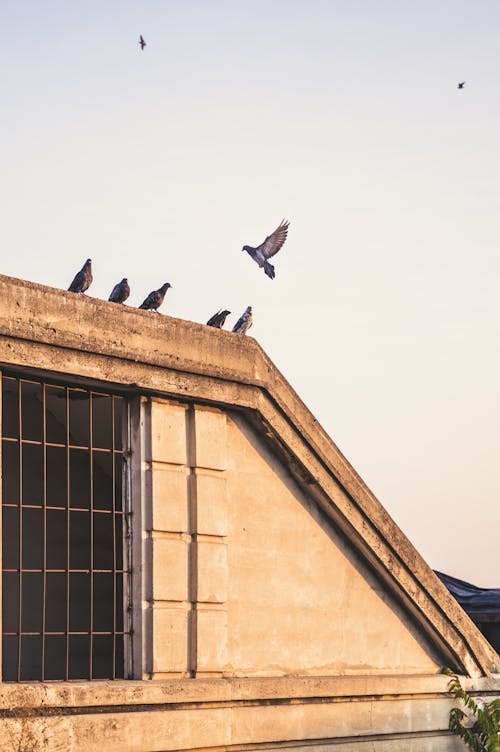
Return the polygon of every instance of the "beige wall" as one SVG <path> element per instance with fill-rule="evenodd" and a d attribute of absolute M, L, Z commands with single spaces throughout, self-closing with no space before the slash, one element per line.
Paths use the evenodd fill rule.
<path fill-rule="evenodd" d="M 255 432 L 241 415 L 199 406 L 189 409 L 184 405 L 154 400 L 150 407 L 151 454 L 146 463 L 151 479 L 151 522 L 148 532 L 152 563 L 152 578 L 147 600 L 145 634 L 151 633 L 152 652 L 144 676 L 156 678 L 194 674 L 198 676 L 258 676 L 393 673 L 437 673 L 440 669 L 440 659 L 418 634 L 411 622 L 359 560 Z"/>

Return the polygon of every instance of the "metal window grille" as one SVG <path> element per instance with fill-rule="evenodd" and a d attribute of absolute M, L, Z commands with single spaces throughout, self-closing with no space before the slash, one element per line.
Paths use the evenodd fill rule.
<path fill-rule="evenodd" d="M 124 489 L 124 455 L 127 439 L 126 402 L 123 397 L 92 390 L 3 375 L 2 380 L 2 613 L 2 676 L 4 681 L 16 681 L 124 678 L 127 625 L 124 619 L 127 581 L 126 568 Z"/>

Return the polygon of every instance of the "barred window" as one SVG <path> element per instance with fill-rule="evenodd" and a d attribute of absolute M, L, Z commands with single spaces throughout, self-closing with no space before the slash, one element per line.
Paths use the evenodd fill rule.
<path fill-rule="evenodd" d="M 127 635 L 124 613 L 126 570 L 124 538 L 124 453 L 126 446 L 126 399 L 112 394 L 4 374 L 2 378 L 2 622 L 2 676 L 4 681 L 18 681 L 117 678 L 124 677 L 124 641 Z"/>

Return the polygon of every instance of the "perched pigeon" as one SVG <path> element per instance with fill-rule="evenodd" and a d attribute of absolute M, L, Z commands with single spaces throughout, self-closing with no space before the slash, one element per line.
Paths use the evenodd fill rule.
<path fill-rule="evenodd" d="M 467 81 L 461 81 L 460 83 L 459 81 L 457 88 L 459 89 L 463 89 L 466 82 Z"/>
<path fill-rule="evenodd" d="M 77 273 L 67 291 L 78 293 L 84 293 L 89 287 L 93 279 L 91 265 L 91 260 L 89 257 L 86 261 L 81 270 Z"/>
<path fill-rule="evenodd" d="M 286 240 L 289 224 L 289 222 L 283 219 L 277 229 L 269 236 L 265 240 L 262 244 L 255 248 L 247 245 L 243 246 L 242 250 L 247 252 L 258 264 L 260 268 L 264 267 L 265 274 L 273 280 L 275 276 L 274 266 L 268 263 L 268 259 L 277 253 L 281 248 Z"/>
<path fill-rule="evenodd" d="M 251 326 L 253 321 L 252 308 L 251 306 L 248 306 L 231 331 L 242 334 L 245 334 Z"/>
<path fill-rule="evenodd" d="M 129 297 L 130 293 L 130 289 L 127 278 L 123 278 L 120 283 L 116 284 L 113 289 L 108 299 L 111 302 L 122 303 Z"/>
<path fill-rule="evenodd" d="M 150 293 L 144 301 L 139 307 L 140 309 L 157 311 L 163 302 L 165 295 L 167 291 L 171 286 L 171 284 L 167 282 L 162 285 L 159 289 Z"/>
<path fill-rule="evenodd" d="M 215 327 L 221 329 L 225 322 L 226 318 L 231 312 L 227 310 L 220 309 L 217 313 L 212 316 L 207 322 L 207 326 Z"/>
<path fill-rule="evenodd" d="M 146 45 L 146 43 L 142 35 L 140 35 L 140 42 L 141 50 L 143 50 Z"/>

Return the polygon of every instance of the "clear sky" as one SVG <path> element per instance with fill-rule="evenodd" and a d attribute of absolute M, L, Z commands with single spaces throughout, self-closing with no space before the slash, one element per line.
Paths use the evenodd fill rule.
<path fill-rule="evenodd" d="M 3 273 L 66 289 L 87 256 L 93 257 L 93 296 L 107 297 L 116 281 L 129 277 L 132 306 L 165 281 L 172 283 L 162 312 L 202 323 L 221 306 L 231 309 L 230 327 L 249 303 L 255 308 L 252 332 L 430 565 L 482 586 L 500 586 L 498 555 L 500 526 L 500 301 L 498 296 L 500 213 L 500 7 L 498 0 L 126 0 L 21 0 L 2 5 L 0 235 Z M 258 245 L 284 216 L 291 221 L 288 241 L 275 259 L 276 280 L 270 281 L 241 249 L 244 244 Z M 139 33 L 147 40 L 144 52 L 138 46 Z"/>

